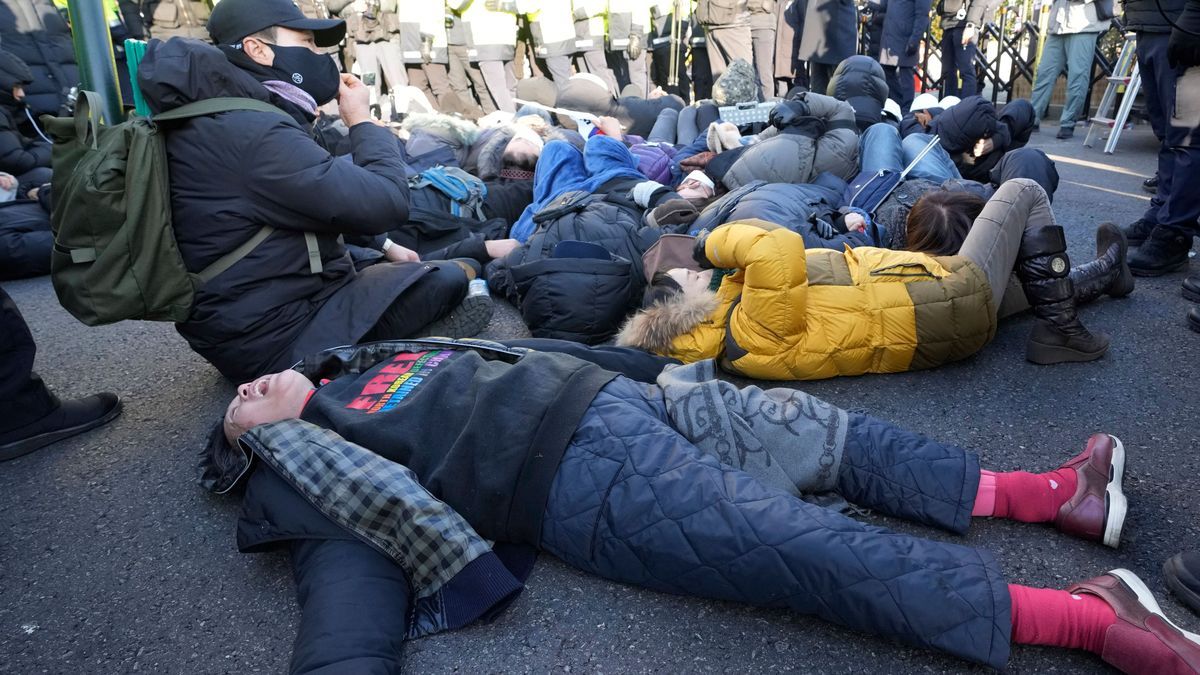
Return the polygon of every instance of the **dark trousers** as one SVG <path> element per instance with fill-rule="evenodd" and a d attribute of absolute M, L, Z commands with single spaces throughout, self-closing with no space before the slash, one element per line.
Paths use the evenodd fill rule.
<path fill-rule="evenodd" d="M 1194 91 L 1190 80 L 1183 88 L 1177 88 L 1177 82 L 1184 71 L 1170 66 L 1167 59 L 1168 33 L 1148 33 L 1138 32 L 1137 54 L 1146 106 L 1155 135 L 1161 142 L 1158 159 L 1159 188 L 1143 218 L 1147 221 L 1188 234 L 1200 233 L 1197 223 L 1200 213 L 1200 144 L 1197 128 L 1172 123 L 1172 113 L 1177 112 L 1183 117 L 1196 111 L 1200 91 Z"/>
<path fill-rule="evenodd" d="M 708 48 L 697 48 L 692 50 L 692 79 L 696 100 L 701 100 L 711 98 L 714 80 L 710 61 Z"/>
<path fill-rule="evenodd" d="M 826 96 L 832 75 L 836 68 L 837 64 L 827 64 L 809 61 L 808 63 L 809 71 L 809 87 L 811 91 Z"/>
<path fill-rule="evenodd" d="M 647 56 L 644 52 L 640 58 L 630 60 L 625 51 L 607 51 L 607 58 L 609 67 L 616 81 L 618 93 L 622 93 L 627 86 L 631 84 L 637 89 L 637 96 L 644 98 L 649 94 L 649 84 Z"/>
<path fill-rule="evenodd" d="M 965 26 L 961 24 L 944 31 L 941 45 L 942 53 L 942 69 L 946 96 L 954 95 L 963 98 L 977 94 L 978 87 L 975 66 L 976 43 L 972 42 L 963 47 L 961 43 Z M 961 76 L 961 87 L 958 81 Z"/>
<path fill-rule="evenodd" d="M 447 315 L 465 298 L 468 288 L 468 280 L 462 268 L 451 262 L 422 263 L 433 268 L 395 299 L 380 317 L 374 327 L 361 338 L 360 342 L 418 337 L 427 325 Z"/>
<path fill-rule="evenodd" d="M 884 65 L 883 68 L 888 85 L 890 98 L 899 104 L 902 114 L 907 113 L 915 97 L 914 78 L 914 72 L 912 67 L 905 67 Z"/>
<path fill-rule="evenodd" d="M 653 83 L 668 93 L 678 95 L 688 104 L 691 100 L 691 79 L 686 61 L 685 49 L 681 44 L 677 56 L 677 82 L 675 86 L 670 85 L 670 66 L 671 50 L 669 46 L 653 51 L 651 57 L 650 76 Z"/>
<path fill-rule="evenodd" d="M 14 430 L 36 421 L 53 411 L 59 404 L 57 397 L 48 390 L 40 378 L 32 370 L 36 353 L 36 345 L 19 309 L 4 289 L 0 287 L 0 433 Z"/>
<path fill-rule="evenodd" d="M 1010 650 L 1010 603 L 1006 583 L 993 557 L 985 551 L 894 532 L 865 524 L 772 487 L 701 452 L 670 426 L 660 390 L 617 377 L 597 395 L 566 450 L 552 485 L 543 522 L 542 548 L 575 567 L 614 580 L 665 592 L 792 609 L 855 629 L 900 640 L 1002 668 Z M 975 455 L 941 444 L 864 415 L 851 414 L 836 491 L 851 502 L 886 514 L 962 532 L 969 522 L 980 470 Z"/>

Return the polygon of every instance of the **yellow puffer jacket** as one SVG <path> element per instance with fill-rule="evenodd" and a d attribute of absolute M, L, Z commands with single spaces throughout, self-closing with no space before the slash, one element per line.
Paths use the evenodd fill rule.
<path fill-rule="evenodd" d="M 646 348 L 688 362 L 718 357 L 728 370 L 759 380 L 804 380 L 929 368 L 974 354 L 994 337 L 997 322 L 989 285 L 981 268 L 962 256 L 940 256 L 868 247 L 839 251 L 827 249 L 805 250 L 801 235 L 765 221 L 743 221 L 722 226 L 709 235 L 704 249 L 713 266 L 735 270 L 709 298 L 677 298 L 638 313 L 622 331 L 617 343 Z"/>

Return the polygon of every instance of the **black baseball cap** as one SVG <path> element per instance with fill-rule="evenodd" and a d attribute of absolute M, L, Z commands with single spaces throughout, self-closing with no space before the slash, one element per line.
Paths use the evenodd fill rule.
<path fill-rule="evenodd" d="M 340 19 L 310 19 L 290 0 L 220 0 L 212 10 L 207 25 L 208 32 L 217 45 L 233 45 L 248 36 L 273 26 L 280 26 L 295 30 L 313 31 L 316 46 L 329 47 L 338 45 L 346 34 L 346 23 Z"/>

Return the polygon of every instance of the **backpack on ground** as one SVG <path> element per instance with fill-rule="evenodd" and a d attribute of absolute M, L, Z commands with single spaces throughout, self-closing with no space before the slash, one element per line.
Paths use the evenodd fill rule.
<path fill-rule="evenodd" d="M 237 110 L 272 112 L 291 119 L 284 111 L 265 102 L 246 98 L 216 98 L 188 104 L 149 119 L 136 116 L 120 124 L 103 126 L 99 118 L 101 100 L 92 92 L 81 92 L 73 118 L 46 118 L 45 124 L 54 141 L 52 153 L 54 203 L 51 218 L 55 240 L 51 260 L 52 282 L 62 306 L 86 325 L 101 325 L 129 319 L 181 322 L 188 319 L 197 288 L 241 260 L 274 231 L 265 225 L 251 239 L 196 274 L 187 271 L 174 236 L 165 136 L 157 124 Z M 307 239 L 311 255 L 316 247 L 315 235 Z"/>
<path fill-rule="evenodd" d="M 440 165 L 423 171 L 409 180 L 409 189 L 418 189 L 426 187 L 433 187 L 451 200 L 451 214 L 457 217 L 469 217 L 482 221 L 486 220 L 484 215 L 483 206 L 487 193 L 487 188 L 481 179 L 459 168 Z"/>

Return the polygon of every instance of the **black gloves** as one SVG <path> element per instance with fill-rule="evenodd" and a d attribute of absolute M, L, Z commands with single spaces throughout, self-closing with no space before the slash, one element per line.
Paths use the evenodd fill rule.
<path fill-rule="evenodd" d="M 629 61 L 636 61 L 641 58 L 644 52 L 644 45 L 642 36 L 636 33 L 630 35 L 629 42 L 626 51 Z"/>
<path fill-rule="evenodd" d="M 709 235 L 708 230 L 701 230 L 695 237 L 695 243 L 693 249 L 692 257 L 702 269 L 712 269 L 715 267 L 708 258 L 706 252 L 706 242 Z"/>
<path fill-rule="evenodd" d="M 1178 18 L 1169 38 L 1167 54 L 1169 64 L 1173 67 L 1189 68 L 1200 64 L 1200 4 L 1193 2 L 1188 2 Z"/>
<path fill-rule="evenodd" d="M 919 37 L 914 39 L 910 39 L 906 46 L 906 54 L 910 56 L 917 54 L 919 50 L 921 41 Z"/>

